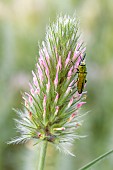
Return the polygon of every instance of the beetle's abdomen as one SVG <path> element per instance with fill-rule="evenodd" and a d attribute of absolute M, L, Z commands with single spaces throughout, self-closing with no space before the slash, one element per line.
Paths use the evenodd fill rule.
<path fill-rule="evenodd" d="M 81 94 L 84 88 L 86 76 L 87 75 L 83 73 L 79 73 L 77 84 L 77 90 L 79 94 Z"/>

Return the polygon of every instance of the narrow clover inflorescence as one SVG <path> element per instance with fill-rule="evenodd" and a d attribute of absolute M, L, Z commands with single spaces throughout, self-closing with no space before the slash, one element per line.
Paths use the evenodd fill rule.
<path fill-rule="evenodd" d="M 23 98 L 25 103 L 23 111 L 16 111 L 19 115 L 19 120 L 16 120 L 17 124 L 17 128 L 20 133 L 20 137 L 15 138 L 10 142 L 15 143 L 25 142 L 31 139 L 36 139 L 36 143 L 45 140 L 54 144 L 58 147 L 65 148 L 65 145 L 71 144 L 75 138 L 80 137 L 76 134 L 76 130 L 81 124 L 79 120 L 80 115 L 79 110 L 83 104 L 85 104 L 85 92 L 83 92 L 86 81 L 86 65 L 80 64 L 84 62 L 85 50 L 84 43 L 80 39 L 80 35 L 78 29 L 78 21 L 76 17 L 71 18 L 68 16 L 58 16 L 56 23 L 51 24 L 47 27 L 45 40 L 40 47 L 39 52 L 39 57 L 37 62 L 35 71 L 32 71 L 33 79 L 32 83 L 30 83 L 30 90 L 28 93 L 24 93 Z M 79 87 L 80 93 L 78 90 L 77 83 Z M 82 65 L 84 69 L 82 69 Z"/>

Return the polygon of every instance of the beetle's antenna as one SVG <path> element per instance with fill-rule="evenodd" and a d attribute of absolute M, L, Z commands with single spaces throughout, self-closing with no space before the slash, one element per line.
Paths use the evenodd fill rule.
<path fill-rule="evenodd" d="M 81 62 L 83 62 L 86 56 L 86 52 L 81 59 L 81 57 L 80 55 L 81 60 L 79 64 L 80 66 Z"/>
<path fill-rule="evenodd" d="M 82 59 L 82 61 L 85 59 L 86 55 L 86 53 L 85 53 Z"/>

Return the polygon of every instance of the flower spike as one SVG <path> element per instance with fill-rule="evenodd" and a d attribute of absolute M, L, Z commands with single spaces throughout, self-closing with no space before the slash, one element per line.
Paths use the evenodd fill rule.
<path fill-rule="evenodd" d="M 41 141 L 46 141 L 50 142 L 54 144 L 59 148 L 63 148 L 66 153 L 71 153 L 67 150 L 67 146 L 69 146 L 73 143 L 74 139 L 79 138 L 76 134 L 76 129 L 82 124 L 79 121 L 79 110 L 85 103 L 86 93 L 83 91 L 85 87 L 83 87 L 82 91 L 78 93 L 77 84 L 79 75 L 79 83 L 83 76 L 80 72 L 78 74 L 78 69 L 86 49 L 83 45 L 84 43 L 80 39 L 79 31 L 78 20 L 75 16 L 73 17 L 59 15 L 57 19 L 56 23 L 51 24 L 47 27 L 45 41 L 43 41 L 41 46 L 39 50 L 39 58 L 38 58 L 35 71 L 32 71 L 33 81 L 29 84 L 30 88 L 29 92 L 24 94 L 23 98 L 25 102 L 24 109 L 23 111 L 17 111 L 20 119 L 16 121 L 18 131 L 20 132 L 20 137 L 14 138 L 15 139 L 8 143 L 17 143 L 26 142 L 31 139 L 35 139 L 37 143 Z"/>

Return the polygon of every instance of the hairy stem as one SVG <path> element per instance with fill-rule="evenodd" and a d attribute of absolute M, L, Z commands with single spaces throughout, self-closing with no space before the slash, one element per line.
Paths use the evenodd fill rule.
<path fill-rule="evenodd" d="M 44 166 L 46 153 L 47 145 L 47 141 L 43 141 L 41 147 L 40 156 L 39 161 L 38 170 L 44 170 Z"/>
<path fill-rule="evenodd" d="M 107 152 L 104 154 L 95 159 L 86 165 L 79 169 L 80 170 L 85 170 L 89 168 L 104 158 L 113 153 L 113 149 L 111 150 L 108 152 Z"/>

